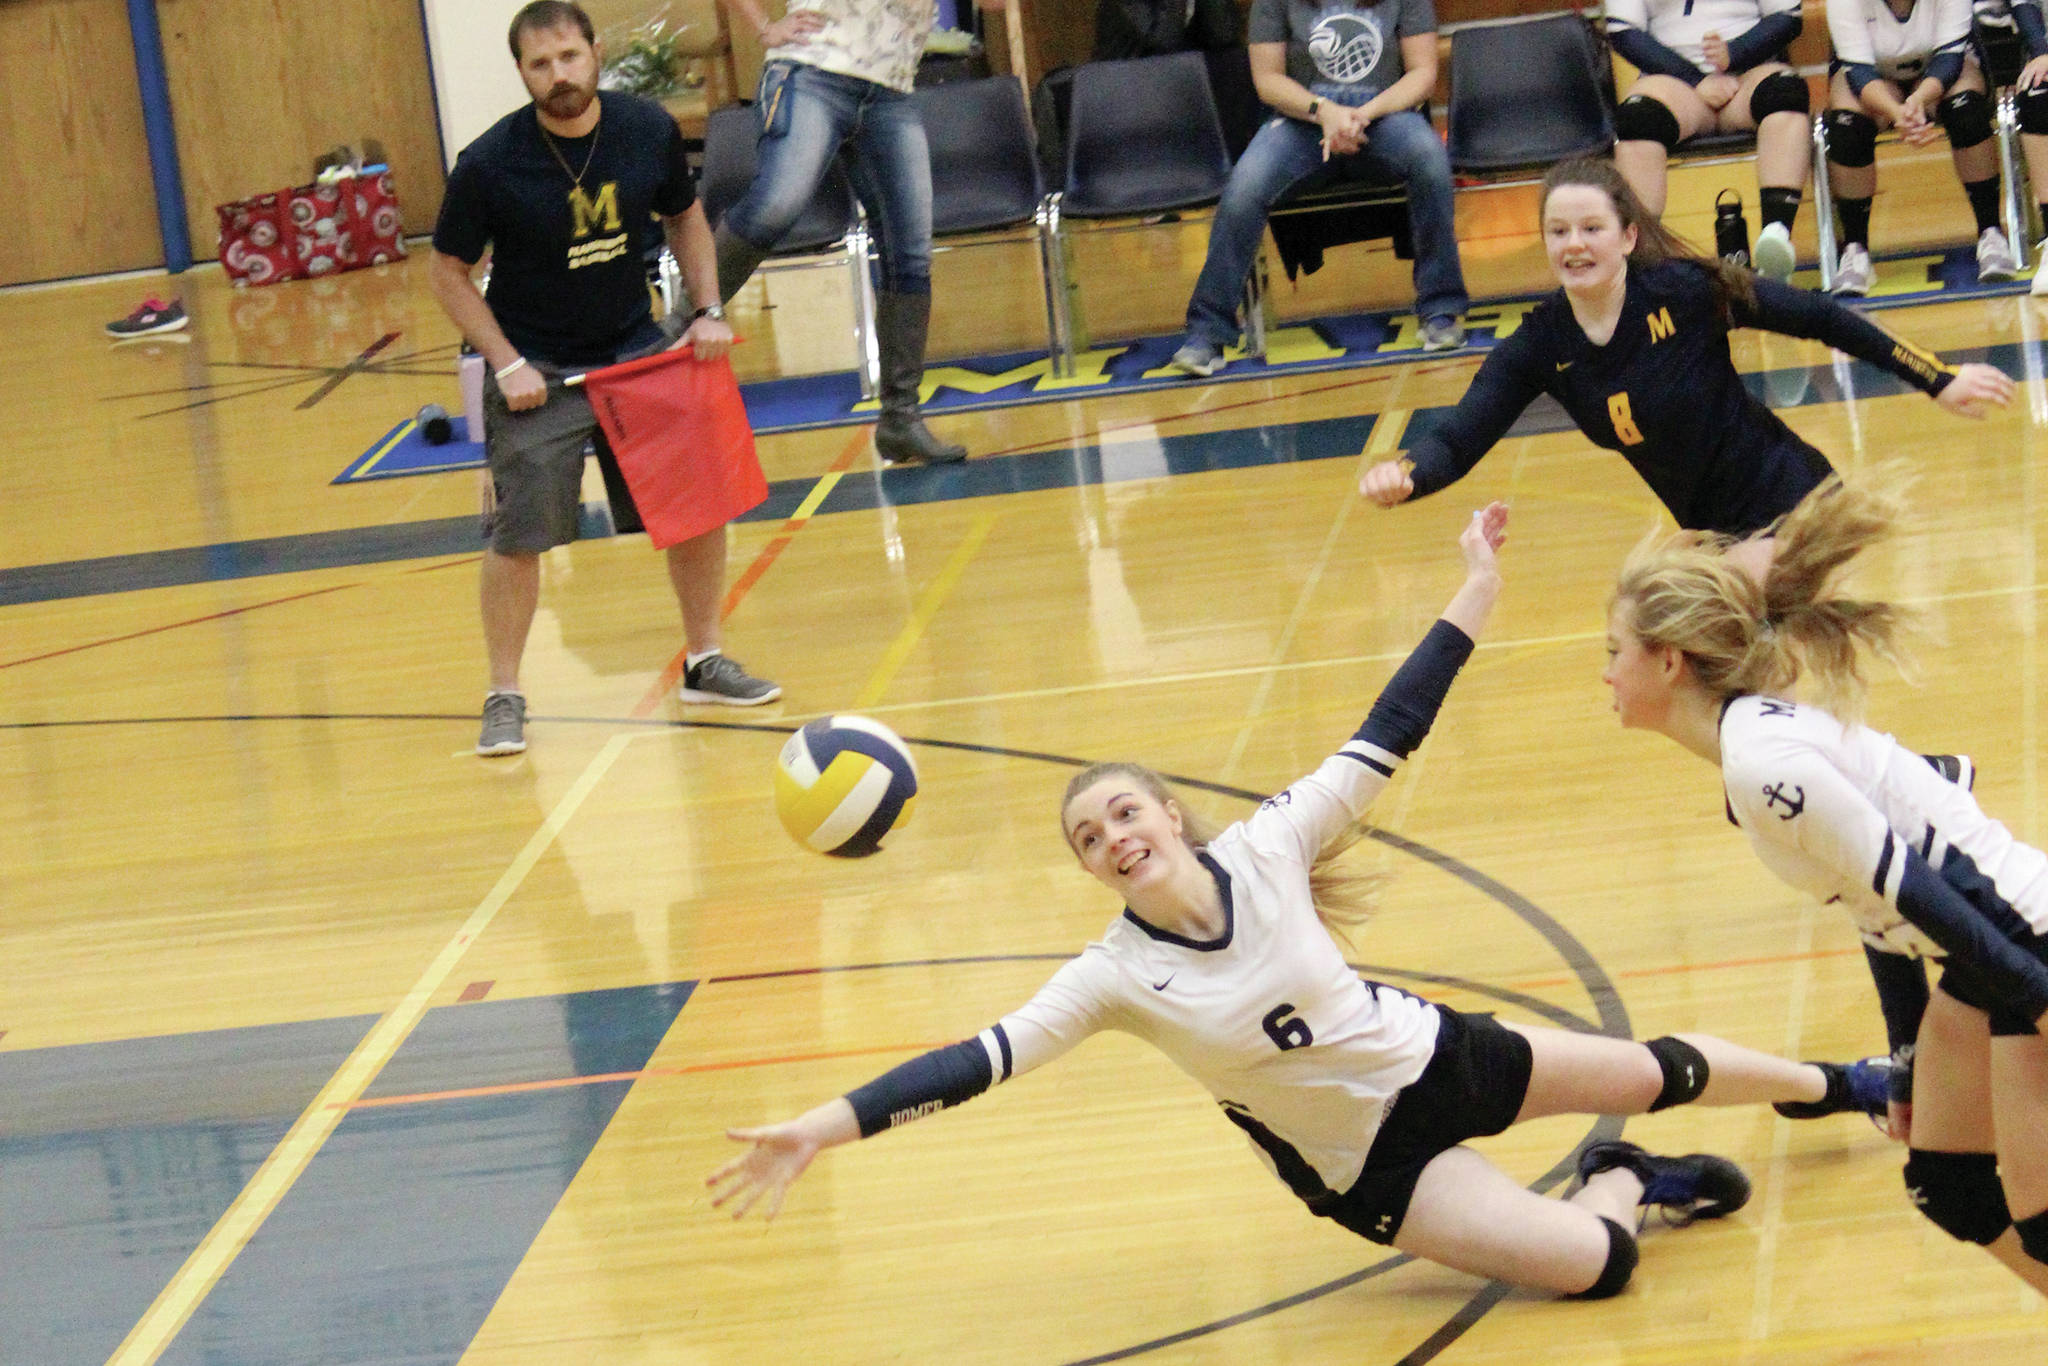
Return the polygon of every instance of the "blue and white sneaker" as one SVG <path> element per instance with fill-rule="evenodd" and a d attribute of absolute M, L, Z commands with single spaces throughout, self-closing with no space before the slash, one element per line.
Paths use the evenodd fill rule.
<path fill-rule="evenodd" d="M 1211 377 L 1225 367 L 1226 361 L 1220 348 L 1206 340 L 1192 336 L 1170 357 L 1169 366 L 1191 377 Z"/>
<path fill-rule="evenodd" d="M 1658 1156 L 1622 1139 L 1590 1143 L 1579 1155 L 1578 1174 L 1582 1183 L 1604 1171 L 1626 1167 L 1644 1186 L 1638 1205 L 1660 1207 L 1668 1224 L 1680 1228 L 1697 1220 L 1721 1218 L 1738 1211 L 1750 1199 L 1751 1183 L 1737 1164 L 1713 1154 L 1691 1154 L 1679 1157 Z"/>

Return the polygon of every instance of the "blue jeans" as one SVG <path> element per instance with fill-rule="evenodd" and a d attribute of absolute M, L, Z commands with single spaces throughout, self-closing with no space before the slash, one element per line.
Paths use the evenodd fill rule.
<path fill-rule="evenodd" d="M 757 174 L 745 197 L 724 216 L 727 229 L 766 251 L 800 218 L 836 156 L 866 213 L 878 249 L 877 288 L 890 293 L 930 294 L 931 200 L 929 147 L 920 117 L 910 97 L 885 86 L 803 64 L 778 61 L 764 67 L 757 96 L 765 127 L 757 148 Z"/>
<path fill-rule="evenodd" d="M 1372 122 L 1361 152 L 1323 161 L 1320 128 L 1311 122 L 1275 116 L 1258 131 L 1233 169 L 1213 220 L 1206 259 L 1187 311 L 1188 334 L 1221 348 L 1235 343 L 1239 336 L 1238 310 L 1244 285 L 1273 206 L 1291 191 L 1324 185 L 1344 177 L 1397 178 L 1404 182 L 1415 257 L 1413 273 L 1418 316 L 1461 315 L 1468 306 L 1455 236 L 1452 177 L 1445 148 L 1428 119 L 1417 111 L 1400 111 Z"/>

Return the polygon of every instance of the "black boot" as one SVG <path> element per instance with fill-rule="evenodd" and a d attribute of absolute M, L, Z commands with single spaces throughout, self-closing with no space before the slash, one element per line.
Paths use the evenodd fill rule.
<path fill-rule="evenodd" d="M 769 253 L 733 233 L 722 223 L 714 232 L 719 296 L 720 301 L 730 301 Z"/>
<path fill-rule="evenodd" d="M 881 413 L 875 433 L 876 452 L 888 463 L 950 464 L 966 460 L 965 446 L 940 441 L 922 422 L 918 409 L 931 302 L 930 294 L 876 293 Z"/>

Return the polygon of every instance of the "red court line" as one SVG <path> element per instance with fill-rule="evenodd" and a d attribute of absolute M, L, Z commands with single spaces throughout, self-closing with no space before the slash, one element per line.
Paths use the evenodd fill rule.
<path fill-rule="evenodd" d="M 355 583 L 331 586 L 183 620 L 23 658 L 0 663 L 1 670 L 103 646 L 128 641 L 174 629 L 223 619 L 262 608 L 294 602 L 362 585 Z"/>
<path fill-rule="evenodd" d="M 1764 966 L 1851 956 L 1861 949 L 1836 949 L 1754 957 L 1699 964 L 1680 964 L 1615 971 L 1609 975 L 1616 978 L 1643 978 L 1756 966 Z M 1564 986 L 1576 983 L 1579 979 L 1571 977 L 1518 979 L 1507 984 L 1516 988 Z"/>
<path fill-rule="evenodd" d="M 1375 373 L 1330 384 L 1309 387 L 1284 394 L 1270 395 L 1238 402 L 1204 407 L 1175 415 L 1093 428 L 1089 435 L 1097 439 L 1105 434 L 1138 428 L 1152 428 L 1211 414 L 1292 401 L 1302 397 L 1387 381 L 1403 374 L 1428 374 L 1468 360 L 1484 358 L 1475 356 L 1461 356 L 1449 361 L 1419 366 L 1405 371 L 1394 365 L 1374 366 Z M 1071 444 L 1071 438 L 1058 438 L 990 452 L 983 458 L 1054 449 Z M 1075 395 L 1090 398 L 1115 397 L 1114 391 Z M 1285 379 L 1288 372 L 1278 371 L 1271 379 Z M 1139 391 L 1157 394 L 1161 390 Z"/>
<path fill-rule="evenodd" d="M 329 1108 L 346 1109 L 379 1108 L 447 1100 L 514 1094 L 617 1081 L 634 1081 L 651 1076 L 677 1076 L 887 1053 L 924 1052 L 937 1045 L 916 1043 L 698 1064 L 681 1067 L 652 1067 L 641 1070 L 439 1091 L 333 1103 Z"/>
<path fill-rule="evenodd" d="M 409 574 L 435 572 L 449 568 L 477 564 L 484 557 L 480 554 L 475 554 L 431 565 L 413 567 L 402 572 Z"/>
<path fill-rule="evenodd" d="M 720 621 L 729 619 L 752 586 L 758 582 L 809 519 L 807 515 L 786 520 L 782 530 L 766 544 L 746 570 L 735 580 L 722 605 Z M 687 651 L 677 653 L 630 712 L 632 719 L 643 719 L 650 716 L 670 690 L 679 683 L 685 670 Z M 843 473 L 868 443 L 873 426 L 857 428 L 827 471 L 827 475 Z"/>
<path fill-rule="evenodd" d="M 615 1081 L 634 1081 L 653 1076 L 677 1076 L 879 1054 L 929 1051 L 935 1044 L 891 1045 L 696 1064 L 682 1067 L 650 1067 L 642 1070 L 422 1093 L 337 1103 L 333 1108 L 373 1108 L 528 1092 Z M 1842 949 L 1736 959 L 1697 964 L 1678 964 L 1616 972 L 1613 977 L 1651 977 L 1848 956 L 1860 950 Z M 1578 978 L 1519 979 L 1506 984 L 1516 988 L 1573 985 Z M 1461 989 L 1445 985 L 1442 991 Z"/>

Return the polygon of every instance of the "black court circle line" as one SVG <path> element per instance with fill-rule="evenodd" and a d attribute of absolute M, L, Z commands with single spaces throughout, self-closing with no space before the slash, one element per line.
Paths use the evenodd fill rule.
<path fill-rule="evenodd" d="M 1615 984 L 1580 941 L 1561 924 L 1521 894 L 1451 856 L 1386 830 L 1369 826 L 1367 836 L 1440 869 L 1508 909 L 1538 933 L 1565 962 L 1597 1008 L 1598 1027 L 1516 993 L 1514 1002 L 1555 1020 L 1562 1013 L 1569 1027 L 1621 1038 L 1633 1038 L 1632 1026 Z M 1277 1313 L 1382 1275 L 1414 1259 L 1398 1253 L 1353 1273 L 1260 1306 L 1162 1337 L 1063 1364 L 1067 1366 L 1105 1366 Z M 272 721 L 420 721 L 474 723 L 470 713 L 250 713 L 187 717 L 115 718 L 64 721 L 0 722 L 0 731 L 136 725 L 212 724 Z M 1424 1366 L 1457 1340 L 1511 1291 L 1503 1282 L 1489 1281 L 1425 1341 L 1397 1360 L 1394 1366 Z M 651 718 L 532 716 L 534 722 L 655 729 L 739 731 L 788 736 L 802 724 Z M 1080 769 L 1095 761 L 1050 753 L 931 737 L 903 736 L 908 745 L 1031 760 Z M 1160 775 L 1177 786 L 1257 803 L 1269 794 L 1170 773 Z M 1505 1001 L 1504 989 L 1481 987 L 1454 978 L 1383 968 L 1374 969 L 1446 985 L 1466 986 Z M 1544 1194 L 1573 1172 L 1570 1153 L 1528 1187 Z M 1621 1120 L 1602 1115 L 1580 1142 L 1619 1136 Z M 763 977 L 847 970 L 820 968 L 757 975 Z M 747 980 L 742 975 L 705 980 Z"/>

